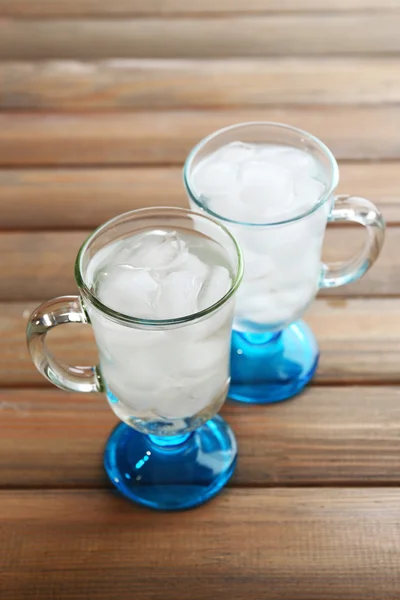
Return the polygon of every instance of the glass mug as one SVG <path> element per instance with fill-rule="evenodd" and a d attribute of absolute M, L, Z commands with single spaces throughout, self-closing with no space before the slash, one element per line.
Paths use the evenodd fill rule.
<path fill-rule="evenodd" d="M 317 343 L 309 327 L 299 319 L 315 297 L 319 289 L 345 285 L 363 276 L 378 257 L 384 240 L 384 221 L 378 209 L 369 201 L 364 198 L 334 195 L 339 179 L 338 165 L 330 150 L 319 140 L 310 134 L 287 125 L 267 122 L 237 124 L 218 131 L 203 139 L 190 153 L 184 165 L 184 182 L 191 207 L 203 213 L 207 213 L 227 226 L 241 245 L 245 262 L 245 275 L 237 297 L 231 351 L 231 384 L 229 396 L 239 401 L 264 403 L 280 401 L 299 393 L 312 377 L 317 367 L 319 355 Z M 316 204 L 294 217 L 283 220 L 259 223 L 239 221 L 229 215 L 229 207 L 224 206 L 223 215 L 215 213 L 209 206 L 213 192 L 209 192 L 209 198 L 195 191 L 202 173 L 197 168 L 206 157 L 231 142 L 275 144 L 304 150 L 316 160 L 325 187 Z M 321 260 L 322 247 L 327 222 L 354 222 L 365 226 L 367 235 L 365 245 L 359 254 L 340 264 L 324 265 Z M 224 202 L 229 201 L 229 191 L 222 189 Z"/>
<path fill-rule="evenodd" d="M 28 346 L 35 365 L 44 376 L 61 389 L 74 392 L 104 392 L 112 409 L 122 421 L 112 433 L 106 445 L 104 463 L 109 478 L 122 494 L 130 499 L 153 508 L 174 510 L 193 507 L 213 497 L 225 484 L 233 472 L 237 453 L 235 437 L 226 422 L 216 414 L 224 403 L 229 385 L 229 353 L 235 294 L 242 279 L 243 267 L 240 249 L 230 232 L 222 225 L 206 216 L 180 208 L 152 208 L 133 211 L 114 218 L 98 228 L 83 244 L 76 259 L 75 276 L 81 295 L 55 298 L 39 306 L 31 315 L 27 328 Z M 211 240 L 221 253 L 231 276 L 230 288 L 216 303 L 188 316 L 161 320 L 138 319 L 117 312 L 101 302 L 94 291 L 93 259 L 110 244 L 146 230 L 153 231 L 173 231 L 196 235 L 200 245 Z M 56 359 L 45 346 L 46 335 L 51 329 L 65 323 L 88 323 L 92 325 L 100 358 L 99 365 L 94 367 L 67 366 Z"/>

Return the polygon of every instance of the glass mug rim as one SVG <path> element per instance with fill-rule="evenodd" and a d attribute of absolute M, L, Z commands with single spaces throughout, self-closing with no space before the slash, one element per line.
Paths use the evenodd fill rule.
<path fill-rule="evenodd" d="M 188 209 L 176 207 L 148 207 L 125 212 L 105 222 L 93 231 L 80 247 L 75 263 L 75 280 L 84 298 L 90 301 L 92 305 L 115 322 L 124 325 L 136 325 L 143 329 L 147 327 L 151 328 L 170 327 L 181 325 L 194 321 L 200 320 L 218 309 L 234 296 L 243 278 L 244 264 L 241 248 L 235 238 L 225 226 L 209 216 Z M 237 257 L 237 268 L 229 289 L 224 296 L 215 303 L 200 311 L 181 317 L 161 320 L 140 318 L 129 316 L 112 309 L 100 301 L 91 291 L 85 282 L 82 272 L 83 260 L 86 252 L 93 241 L 101 236 L 108 227 L 133 217 L 135 218 L 148 217 L 152 214 L 162 216 L 162 212 L 166 216 L 189 216 L 206 221 L 211 222 L 213 227 L 217 227 L 232 241 Z"/>
<path fill-rule="evenodd" d="M 337 162 L 331 150 L 317 137 L 299 128 L 282 123 L 269 121 L 248 121 L 234 124 L 220 129 L 205 137 L 192 148 L 185 162 L 183 170 L 183 179 L 186 190 L 191 200 L 201 209 L 212 217 L 230 224 L 259 228 L 261 228 L 284 225 L 298 221 L 314 213 L 332 196 L 339 182 L 339 170 Z M 261 223 L 257 223 L 242 221 L 238 221 L 221 215 L 213 211 L 202 202 L 191 189 L 189 171 L 193 161 L 198 152 L 202 150 L 207 144 L 220 136 L 231 131 L 249 127 L 256 126 L 268 129 L 281 129 L 298 135 L 315 145 L 325 156 L 328 160 L 331 168 L 331 175 L 329 184 L 314 206 L 300 214 L 288 219 Z"/>

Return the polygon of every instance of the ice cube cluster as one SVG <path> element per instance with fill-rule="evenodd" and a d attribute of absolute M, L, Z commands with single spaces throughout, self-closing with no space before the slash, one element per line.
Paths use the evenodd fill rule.
<path fill-rule="evenodd" d="M 104 263 L 97 268 L 95 276 L 95 294 L 107 306 L 123 314 L 138 318 L 157 320 L 178 318 L 194 314 L 216 303 L 228 291 L 231 280 L 228 269 L 219 265 L 207 265 L 194 254 L 190 252 L 187 244 L 181 236 L 174 231 L 153 230 L 121 241 L 108 248 Z"/>
<path fill-rule="evenodd" d="M 232 142 L 209 155 L 197 164 L 191 175 L 191 187 L 204 206 L 220 217 L 240 223 L 225 222 L 242 246 L 245 262 L 245 275 L 236 300 L 235 328 L 246 331 L 272 331 L 284 327 L 302 314 L 317 292 L 321 270 L 321 255 L 324 232 L 330 206 L 327 202 L 312 212 L 325 190 L 324 175 L 322 168 L 311 154 L 298 148 L 269 144 L 251 144 L 239 142 Z M 281 225 L 272 225 L 283 221 L 291 221 Z M 296 219 L 309 211 L 309 215 Z"/>
<path fill-rule="evenodd" d="M 108 389 L 108 397 L 112 408 L 121 419 L 150 434 L 156 424 L 157 433 L 175 433 L 190 426 L 190 422 L 213 415 L 225 398 L 228 382 L 229 342 L 234 307 L 229 300 L 224 306 L 204 319 L 177 327 L 133 327 L 112 321 L 93 307 L 90 316 L 100 354 L 100 367 Z M 214 241 L 201 237 L 195 232 L 182 234 L 175 231 L 151 230 L 114 242 L 101 250 L 94 256 L 88 268 L 88 279 L 97 298 L 108 307 L 125 315 L 142 319 L 161 320 L 178 318 L 190 315 L 212 306 L 226 294 L 231 284 L 231 276 L 227 267 L 220 264 L 221 250 Z M 195 252 L 199 247 L 202 251 L 202 258 Z M 203 256 L 212 257 L 207 262 Z"/>

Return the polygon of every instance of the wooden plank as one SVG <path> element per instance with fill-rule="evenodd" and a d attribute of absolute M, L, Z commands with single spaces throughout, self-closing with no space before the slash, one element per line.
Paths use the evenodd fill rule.
<path fill-rule="evenodd" d="M 305 315 L 305 319 L 312 328 L 317 338 L 321 351 L 320 362 L 315 383 L 335 384 L 399 382 L 400 323 L 398 328 L 393 324 L 399 318 L 400 308 L 398 299 L 336 299 L 332 298 L 324 299 L 320 297 L 312 305 Z"/>
<path fill-rule="evenodd" d="M 2 600 L 25 598 L 28 591 L 30 600 L 84 598 L 88 600 L 107 600 L 114 597 L 125 600 L 135 597 L 156 600 L 175 597 L 185 600 L 262 598 L 266 600 L 360 600 L 397 600 L 400 589 L 398 532 L 400 517 L 400 494 L 399 489 L 372 489 L 250 490 L 229 490 L 199 510 L 176 513 L 156 513 L 138 508 L 106 491 L 70 491 L 2 492 L 0 496 L 1 523 L 4 540 L 0 548 L 3 587 Z"/>
<path fill-rule="evenodd" d="M 67 394 L 57 390 L 37 390 L 21 389 L 10 391 L 0 391 L 0 406 L 2 423 L 9 429 L 0 442 L 3 452 L 0 459 L 0 487 L 61 486 L 106 486 L 108 482 L 103 470 L 102 457 L 106 438 L 117 421 L 102 395 Z"/>
<path fill-rule="evenodd" d="M 182 168 L 149 168 L 117 169 L 48 169 L 0 170 L 1 225 L 2 229 L 73 229 L 92 228 L 116 215 L 136 208 L 165 205 L 187 207 L 188 201 L 182 184 Z"/>
<path fill-rule="evenodd" d="M 182 168 L 139 168 L 80 169 L 0 169 L 1 226 L 3 230 L 22 229 L 27 230 L 90 229 L 118 214 L 139 208 L 161 205 L 187 207 L 188 202 L 182 183 Z M 380 207 L 388 223 L 400 223 L 400 209 L 399 162 L 377 163 L 342 163 L 340 165 L 340 183 L 338 191 L 368 197 Z"/>
<path fill-rule="evenodd" d="M 385 13 L 380 11 L 375 13 L 322 14 L 308 15 L 227 16 L 219 18 L 172 18 L 61 19 L 3 20 L 0 24 L 0 59 L 42 59 L 47 58 L 68 59 L 135 58 L 213 58 L 263 56 L 286 56 L 357 55 L 374 54 L 379 55 L 398 54 L 400 50 L 400 12 Z"/>
<path fill-rule="evenodd" d="M 400 157 L 400 139 L 396 132 L 400 129 L 400 107 L 351 107 L 347 106 L 319 107 L 308 107 L 295 108 L 272 108 L 255 110 L 193 111 L 147 111 L 108 113 L 70 114 L 0 113 L 0 166 L 63 166 L 141 164 L 182 164 L 190 150 L 201 138 L 222 127 L 239 122 L 265 120 L 283 122 L 300 127 L 323 139 L 331 148 L 338 159 L 395 159 Z"/>
<path fill-rule="evenodd" d="M 80 246 L 87 236 L 87 232 L 51 233 L 6 233 L 0 235 L 0 278 L 3 284 L 0 291 L 0 299 L 7 300 L 24 300 L 28 298 L 34 299 L 75 292 L 77 288 L 73 275 L 75 258 Z M 53 291 L 57 290 L 53 295 Z"/>
<path fill-rule="evenodd" d="M 400 478 L 398 442 L 400 434 L 400 391 L 398 387 L 336 387 L 311 387 L 301 396 L 290 402 L 277 405 L 253 406 L 230 402 L 225 403 L 222 413 L 234 430 L 239 444 L 239 457 L 237 469 L 230 486 L 356 485 L 364 483 L 375 484 L 399 484 Z M 102 460 L 105 441 L 117 421 L 104 398 L 99 395 L 69 394 L 53 388 L 39 390 L 25 389 L 0 391 L 2 434 L 0 441 L 0 487 L 104 487 L 110 485 L 103 471 Z"/>
<path fill-rule="evenodd" d="M 400 192 L 398 184 L 398 175 L 400 167 L 399 163 L 392 162 L 384 163 L 372 163 L 368 162 L 356 164 L 339 162 L 340 176 L 340 180 L 338 192 L 361 196 L 371 199 L 381 209 L 387 223 L 396 223 L 400 222 Z"/>
<path fill-rule="evenodd" d="M 97 17 L 129 15 L 176 15 L 239 14 L 278 12 L 337 12 L 398 9 L 400 5 L 399 0 L 381 0 L 378 7 L 376 0 L 332 0 L 329 4 L 318 0 L 222 0 L 217 3 L 212 0 L 160 0 L 116 0 L 112 3 L 105 0 L 38 0 L 33 3 L 29 0 L 0 0 L 0 13 L 4 16 L 27 17 L 79 17 L 84 16 Z"/>
<path fill-rule="evenodd" d="M 319 298 L 306 313 L 306 320 L 314 331 L 321 349 L 321 357 L 315 384 L 400 383 L 400 305 L 398 299 L 325 299 Z M 26 348 L 25 330 L 28 317 L 39 302 L 25 301 L 0 304 L 0 386 L 48 386 L 47 382 L 35 369 Z M 50 347 L 56 356 L 70 364 L 96 364 L 98 360 L 91 327 L 81 325 L 68 325 L 57 329 L 49 337 Z"/>
<path fill-rule="evenodd" d="M 375 59 L 278 59 L 261 60 L 153 60 L 149 59 L 113 60 L 90 62 L 66 61 L 23 62 L 13 61 L 0 63 L 0 109 L 50 109 L 169 108 L 203 108 L 297 104 L 357 104 L 398 103 L 400 99 L 400 62 L 398 58 Z"/>
<path fill-rule="evenodd" d="M 3 284 L 0 290 L 0 301 L 20 301 L 28 298 L 32 300 L 73 293 L 76 288 L 73 275 L 75 258 L 80 246 L 87 237 L 88 232 L 5 232 L 0 237 L 0 279 Z M 334 294 L 349 297 L 371 295 L 400 295 L 400 275 L 398 247 L 400 228 L 394 227 L 388 229 L 382 254 L 374 268 L 356 283 L 331 291 L 324 291 L 324 295 Z M 364 240 L 365 232 L 360 228 L 346 228 L 336 227 L 328 230 L 325 244 L 324 261 L 336 261 L 346 259 L 357 253 Z"/>

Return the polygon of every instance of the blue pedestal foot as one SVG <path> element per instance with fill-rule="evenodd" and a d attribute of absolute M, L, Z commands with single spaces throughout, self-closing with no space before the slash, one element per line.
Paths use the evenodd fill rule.
<path fill-rule="evenodd" d="M 180 510 L 194 507 L 205 502 L 217 494 L 230 478 L 235 468 L 237 453 L 237 445 L 233 432 L 225 421 L 218 415 L 193 432 L 184 436 L 164 438 L 144 435 L 125 424 L 118 425 L 112 433 L 106 445 L 104 460 L 105 469 L 111 481 L 122 494 L 130 500 L 154 509 L 167 510 Z"/>
<path fill-rule="evenodd" d="M 233 331 L 231 351 L 231 384 L 228 397 L 235 400 L 251 403 L 272 403 L 287 399 L 297 394 L 304 388 L 314 375 L 318 364 L 319 354 L 318 345 L 310 328 L 303 321 L 297 321 L 280 332 L 262 334 Z"/>

